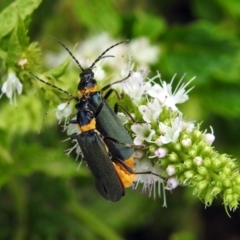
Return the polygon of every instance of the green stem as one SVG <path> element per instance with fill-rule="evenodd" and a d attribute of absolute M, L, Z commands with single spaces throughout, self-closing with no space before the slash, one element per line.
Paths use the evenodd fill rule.
<path fill-rule="evenodd" d="M 26 233 L 27 229 L 26 224 L 26 215 L 27 211 L 26 204 L 27 201 L 25 195 L 26 197 L 26 193 L 23 184 L 20 183 L 22 182 L 13 177 L 9 179 L 8 185 L 9 189 L 15 202 L 15 204 L 12 204 L 15 206 L 17 221 L 18 221 L 17 225 L 14 229 L 14 235 L 12 239 L 15 240 L 24 240 L 26 237 Z"/>
<path fill-rule="evenodd" d="M 78 219 L 86 223 L 87 226 L 89 227 L 103 239 L 110 240 L 122 240 L 124 239 L 119 236 L 107 226 L 105 225 L 101 219 L 99 221 L 95 216 L 91 215 L 91 212 L 86 210 L 86 208 L 82 207 L 76 200 L 72 200 L 69 204 L 69 209 L 72 214 Z"/>

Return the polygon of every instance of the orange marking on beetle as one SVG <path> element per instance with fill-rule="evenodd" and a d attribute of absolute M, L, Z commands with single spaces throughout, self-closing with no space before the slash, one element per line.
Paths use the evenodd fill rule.
<path fill-rule="evenodd" d="M 94 117 L 90 122 L 89 124 L 82 126 L 79 125 L 79 130 L 82 132 L 86 132 L 91 130 L 95 130 L 96 126 L 96 121 Z"/>
<path fill-rule="evenodd" d="M 119 163 L 114 163 L 113 161 L 113 163 L 118 175 L 121 180 L 124 187 L 125 188 L 130 187 L 133 183 L 136 177 L 136 174 L 133 174 L 128 171 L 124 166 Z M 134 171 L 134 161 L 133 157 L 131 157 L 123 162 L 127 165 Z"/>
<path fill-rule="evenodd" d="M 78 91 L 78 94 L 81 96 L 83 96 L 87 94 L 92 92 L 96 92 L 97 90 L 97 86 L 93 86 L 92 88 L 82 89 L 84 90 Z"/>

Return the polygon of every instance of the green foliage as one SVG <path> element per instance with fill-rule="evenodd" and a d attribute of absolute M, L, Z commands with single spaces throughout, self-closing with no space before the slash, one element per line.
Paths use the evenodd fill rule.
<path fill-rule="evenodd" d="M 41 0 L 18 0 L 12 3 L 0 13 L 0 20 L 1 24 L 0 29 L 0 39 L 5 36 L 12 31 L 15 27 L 18 21 L 18 13 L 21 18 L 25 20 L 28 16 L 32 14 L 34 10 L 38 7 L 41 2 Z"/>
<path fill-rule="evenodd" d="M 121 19 L 119 14 L 116 8 L 117 7 L 115 2 L 113 1 L 105 0 L 101 1 L 95 0 L 87 1 L 89 0 L 84 0 L 80 1 L 74 1 L 72 6 L 75 16 L 81 24 L 82 24 L 91 31 L 94 32 L 98 32 L 100 27 L 102 31 L 106 31 L 112 34 L 113 35 L 117 35 L 119 32 L 121 28 Z"/>
<path fill-rule="evenodd" d="M 164 20 L 164 19 L 155 16 L 148 13 L 146 13 L 142 11 L 137 11 L 136 14 L 136 18 L 135 23 L 133 27 L 133 34 L 135 37 L 140 36 L 148 36 L 149 39 L 154 40 L 155 40 L 160 37 L 160 36 L 166 29 L 166 24 Z"/>

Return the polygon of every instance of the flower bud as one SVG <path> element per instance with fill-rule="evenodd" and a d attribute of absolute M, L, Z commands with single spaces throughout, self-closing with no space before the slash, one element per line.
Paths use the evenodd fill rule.
<path fill-rule="evenodd" d="M 176 173 L 176 170 L 174 166 L 173 165 L 169 165 L 166 169 L 166 171 L 168 175 L 168 176 L 172 176 L 173 175 Z"/>
<path fill-rule="evenodd" d="M 215 169 L 219 169 L 221 166 L 222 162 L 218 159 L 214 159 L 212 163 L 212 167 Z"/>
<path fill-rule="evenodd" d="M 197 155 L 197 151 L 192 149 L 193 150 L 191 150 L 187 153 L 189 153 L 189 156 L 194 157 Z"/>
<path fill-rule="evenodd" d="M 198 169 L 199 174 L 203 175 L 207 175 L 208 174 L 208 170 L 204 167 L 202 166 L 201 165 Z"/>
<path fill-rule="evenodd" d="M 213 188 L 211 193 L 215 196 L 221 192 L 222 190 L 222 188 L 216 186 L 214 187 Z"/>
<path fill-rule="evenodd" d="M 170 190 L 175 189 L 178 185 L 179 183 L 177 179 L 175 178 L 170 178 L 167 180 L 167 184 L 166 189 Z"/>
<path fill-rule="evenodd" d="M 209 158 L 204 158 L 203 165 L 207 168 L 211 166 L 212 162 Z"/>
<path fill-rule="evenodd" d="M 214 196 L 212 195 L 210 190 L 209 189 L 207 193 L 204 197 L 204 200 L 206 205 L 209 206 L 211 205 L 214 198 Z"/>
<path fill-rule="evenodd" d="M 195 173 L 193 172 L 195 171 L 189 170 L 185 172 L 184 175 L 187 179 L 193 178 Z"/>
<path fill-rule="evenodd" d="M 209 182 L 207 180 L 203 180 L 201 181 L 197 184 L 197 188 L 201 189 L 199 190 L 204 190 L 208 185 Z"/>
<path fill-rule="evenodd" d="M 143 151 L 138 150 L 134 152 L 134 156 L 135 158 L 139 158 L 139 159 L 143 157 L 144 153 Z"/>
<path fill-rule="evenodd" d="M 215 136 L 213 134 L 209 133 L 205 134 L 204 133 L 204 137 L 206 141 L 209 145 L 211 145 L 215 139 Z"/>
<path fill-rule="evenodd" d="M 193 137 L 197 139 L 203 134 L 197 129 L 196 128 L 193 132 Z"/>
<path fill-rule="evenodd" d="M 174 144 L 174 149 L 177 151 L 181 151 L 182 147 L 180 143 L 178 142 Z"/>
<path fill-rule="evenodd" d="M 195 157 L 193 161 L 195 164 L 195 165 L 199 166 L 202 165 L 203 160 L 202 157 L 198 156 L 196 157 Z"/>
<path fill-rule="evenodd" d="M 185 160 L 183 164 L 184 165 L 186 169 L 190 169 L 192 166 L 192 161 L 190 160 Z"/>
<path fill-rule="evenodd" d="M 186 138 L 182 140 L 181 143 L 183 147 L 188 148 L 191 146 L 192 142 L 190 138 Z"/>
<path fill-rule="evenodd" d="M 160 158 L 164 158 L 167 154 L 167 150 L 168 149 L 164 148 L 160 147 L 162 148 L 158 148 L 154 153 L 156 157 Z"/>
<path fill-rule="evenodd" d="M 178 162 L 179 160 L 179 158 L 177 154 L 173 152 L 168 155 L 170 157 L 168 157 L 171 162 Z"/>

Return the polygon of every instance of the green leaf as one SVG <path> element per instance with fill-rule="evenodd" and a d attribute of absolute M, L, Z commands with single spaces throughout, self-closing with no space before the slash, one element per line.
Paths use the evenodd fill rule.
<path fill-rule="evenodd" d="M 121 26 L 121 17 L 114 3 L 114 1 L 104 0 L 101 1 L 95 0 L 90 1 L 86 0 L 83 0 L 79 1 L 73 1 L 74 6 L 73 9 L 75 12 L 75 16 L 79 21 L 79 22 L 87 27 L 93 31 L 93 32 L 106 31 L 114 35 L 115 35 L 120 32 Z"/>
<path fill-rule="evenodd" d="M 0 13 L 0 39 L 5 36 L 9 33 L 14 29 L 18 22 L 18 14 L 20 15 L 23 20 L 25 20 L 27 16 L 31 15 L 32 12 L 38 7 L 41 2 L 41 0 L 18 0 L 12 3 Z"/>
<path fill-rule="evenodd" d="M 141 11 L 138 11 L 136 15 L 137 18 L 133 28 L 134 37 L 141 36 L 145 36 L 152 40 L 156 40 L 159 36 L 160 34 L 164 32 L 166 28 L 166 24 L 164 20 L 160 17 L 158 16 L 150 15 L 149 13 L 145 13 Z"/>
<path fill-rule="evenodd" d="M 223 0 L 217 0 L 217 1 L 219 4 L 223 9 L 223 10 L 227 12 L 232 16 L 236 18 L 240 17 L 240 1 L 236 0 L 227 1 Z"/>
<path fill-rule="evenodd" d="M 50 76 L 56 78 L 58 78 L 62 76 L 62 74 L 63 76 L 69 64 L 72 59 L 71 57 L 68 57 L 65 61 L 55 68 L 52 69 L 44 73 L 46 76 Z"/>
<path fill-rule="evenodd" d="M 21 18 L 21 16 L 19 16 L 18 21 L 17 30 L 17 34 L 19 43 L 22 47 L 23 50 L 24 48 L 28 47 L 29 43 L 29 39 L 27 35 L 27 31 L 25 27 L 24 23 Z"/>
<path fill-rule="evenodd" d="M 201 18 L 209 21 L 220 22 L 222 19 L 224 14 L 221 8 L 217 2 L 215 1 L 210 1 L 195 0 L 192 4 L 192 10 L 198 18 Z"/>
<path fill-rule="evenodd" d="M 240 68 L 239 58 L 240 46 L 236 38 L 233 34 L 227 32 L 227 29 L 219 31 L 219 27 L 203 21 L 184 28 L 180 27 L 176 27 L 168 31 L 168 35 L 165 39 L 166 48 L 161 60 L 161 68 L 168 72 L 171 76 L 174 72 L 178 72 L 180 75 L 187 72 L 189 76 L 197 76 L 196 81 L 206 84 L 208 84 L 211 79 L 215 79 L 228 82 L 239 82 Z"/>
<path fill-rule="evenodd" d="M 218 89 L 216 91 L 212 91 L 208 94 L 207 92 L 204 96 L 206 103 L 205 105 L 209 110 L 210 108 L 212 113 L 213 112 L 226 118 L 231 117 L 239 117 L 240 113 L 240 86 L 233 86 L 229 87 L 225 86 L 219 87 L 218 85 Z"/>
<path fill-rule="evenodd" d="M 27 35 L 27 32 L 25 28 L 24 23 L 19 15 L 18 20 L 18 24 L 12 33 L 9 42 L 8 47 L 7 62 L 9 65 L 9 66 L 13 67 L 17 61 L 18 62 L 23 56 L 25 59 L 27 51 L 30 46 L 28 46 L 29 44 L 29 39 Z M 28 58 L 30 59 L 35 56 L 32 52 L 30 56 Z"/>
<path fill-rule="evenodd" d="M 19 60 L 22 52 L 22 49 L 18 40 L 17 32 L 17 28 L 15 28 L 15 29 L 12 33 L 9 42 L 8 49 L 7 62 L 10 67 L 14 67 L 15 63 Z"/>

